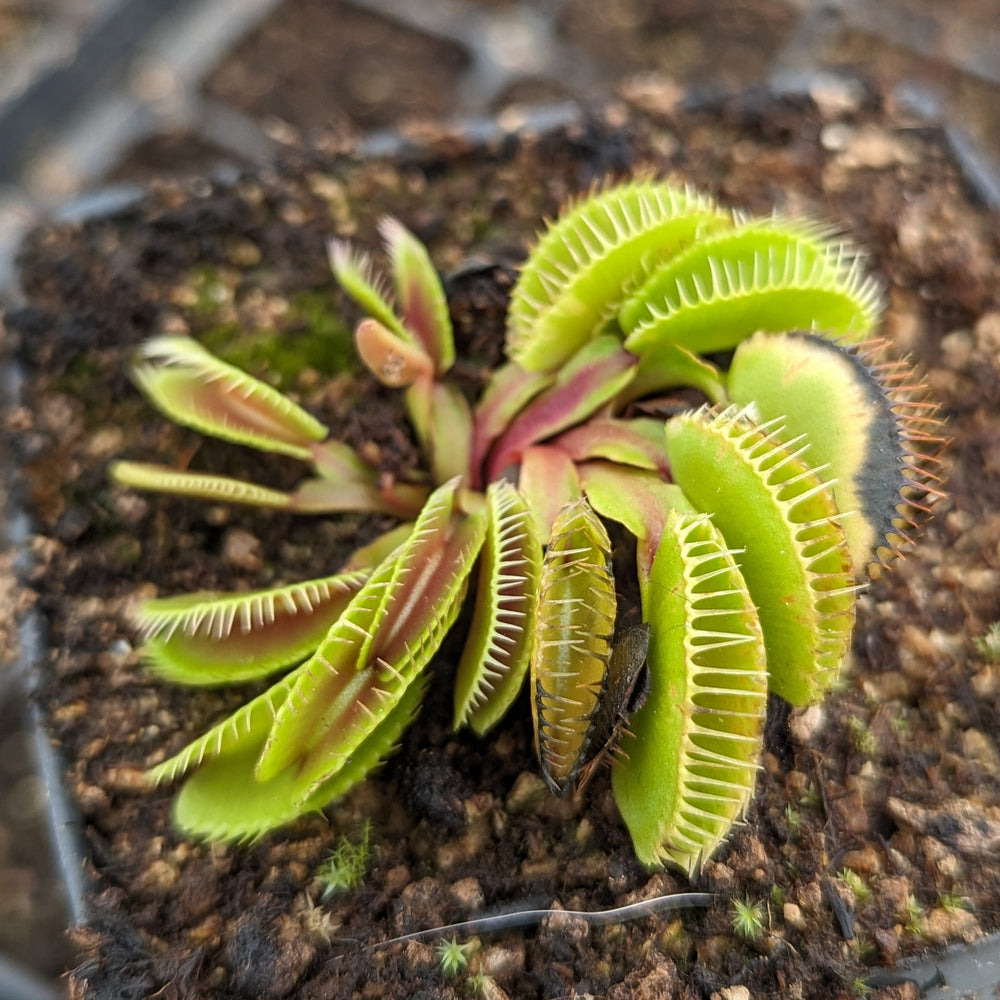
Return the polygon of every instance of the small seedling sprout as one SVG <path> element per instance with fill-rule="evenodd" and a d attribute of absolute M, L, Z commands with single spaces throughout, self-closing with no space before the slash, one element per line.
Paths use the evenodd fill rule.
<path fill-rule="evenodd" d="M 446 977 L 453 978 L 463 972 L 467 966 L 473 946 L 471 942 L 465 943 L 459 943 L 456 938 L 450 938 L 442 941 L 436 946 L 436 950 L 441 970 Z"/>
<path fill-rule="evenodd" d="M 736 898 L 732 902 L 732 926 L 735 933 L 740 937 L 750 942 L 756 942 L 762 938 L 765 929 L 764 918 L 765 910 L 763 902 L 753 902 L 749 898 L 743 899 Z"/>
<path fill-rule="evenodd" d="M 471 993 L 475 996 L 488 1000 L 491 993 L 495 991 L 495 983 L 491 977 L 481 971 L 470 975 L 467 980 L 467 984 Z"/>
<path fill-rule="evenodd" d="M 850 985 L 851 992 L 859 1000 L 867 1000 L 873 994 L 873 988 L 861 975 L 853 979 Z"/>
<path fill-rule="evenodd" d="M 838 873 L 838 877 L 853 893 L 856 901 L 860 903 L 871 897 L 871 890 L 861 875 L 849 868 L 843 868 Z"/>
<path fill-rule="evenodd" d="M 969 909 L 969 903 L 968 899 L 953 891 L 941 891 L 939 894 L 939 904 L 947 913 L 954 913 Z"/>
<path fill-rule="evenodd" d="M 851 745 L 856 752 L 867 759 L 873 758 L 877 751 L 877 742 L 868 722 L 858 716 L 851 716 L 848 721 L 848 732 Z"/>
<path fill-rule="evenodd" d="M 987 662 L 994 663 L 1000 662 L 1000 620 L 991 624 L 982 635 L 974 638 L 973 642 L 977 651 Z"/>
<path fill-rule="evenodd" d="M 924 930 L 925 920 L 925 910 L 913 893 L 908 894 L 904 905 L 903 916 L 905 922 L 904 926 L 906 930 L 915 935 L 922 935 Z"/>
<path fill-rule="evenodd" d="M 315 876 L 321 886 L 320 902 L 326 902 L 335 894 L 348 891 L 358 887 L 363 883 L 371 856 L 371 821 L 364 821 L 358 840 L 352 840 L 346 836 L 341 836 L 336 846 L 316 870 Z"/>
<path fill-rule="evenodd" d="M 790 804 L 786 805 L 784 812 L 784 818 L 790 834 L 795 834 L 800 830 L 802 823 L 802 815 L 801 811 Z"/>

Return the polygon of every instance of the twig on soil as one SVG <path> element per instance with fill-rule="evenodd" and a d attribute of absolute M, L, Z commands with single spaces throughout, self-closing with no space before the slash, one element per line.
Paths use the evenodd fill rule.
<path fill-rule="evenodd" d="M 547 917 L 559 915 L 581 919 L 591 926 L 625 922 L 654 914 L 685 908 L 708 907 L 716 900 L 714 893 L 689 892 L 664 895 L 615 908 L 593 911 L 579 911 L 550 908 L 517 910 L 418 931 L 374 943 L 368 946 L 373 950 L 411 941 L 429 940 L 444 934 L 459 935 L 474 935 L 497 932 L 537 924 Z"/>

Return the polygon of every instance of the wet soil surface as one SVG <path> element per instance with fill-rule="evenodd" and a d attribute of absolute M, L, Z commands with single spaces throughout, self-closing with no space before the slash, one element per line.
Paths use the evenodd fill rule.
<path fill-rule="evenodd" d="M 979 639 L 1000 614 L 1000 254 L 997 219 L 972 202 L 937 132 L 910 126 L 877 100 L 832 92 L 800 105 L 762 100 L 682 112 L 654 87 L 557 136 L 509 138 L 480 149 L 446 136 L 395 162 L 299 160 L 226 186 L 164 184 L 117 217 L 36 232 L 22 258 L 27 307 L 7 316 L 4 350 L 27 366 L 29 385 L 23 408 L 6 415 L 37 522 L 31 585 L 51 638 L 41 696 L 81 814 L 96 886 L 71 986 L 74 997 L 462 997 L 472 995 L 469 972 L 483 973 L 490 997 L 741 996 L 849 997 L 865 970 L 1000 926 L 1000 664 Z M 171 427 L 144 403 L 127 378 L 129 351 L 156 331 L 188 332 L 260 375 L 265 369 L 342 435 L 393 470 L 417 460 L 397 398 L 347 367 L 352 309 L 332 286 L 323 243 L 336 234 L 374 248 L 377 217 L 391 211 L 419 234 L 446 275 L 470 389 L 498 356 L 512 271 L 543 217 L 600 177 L 644 169 L 689 181 L 755 213 L 774 208 L 831 219 L 868 247 L 890 301 L 885 331 L 895 351 L 915 356 L 950 420 L 949 490 L 912 555 L 863 596 L 850 672 L 819 709 L 794 713 L 772 704 L 767 751 L 748 819 L 695 880 L 646 872 L 636 863 L 602 772 L 582 795 L 559 801 L 548 794 L 533 762 L 527 704 L 519 702 L 491 740 L 450 732 L 451 646 L 436 659 L 427 703 L 394 758 L 373 778 L 327 811 L 246 847 L 188 843 L 170 828 L 170 790 L 145 790 L 142 773 L 237 707 L 250 691 L 193 692 L 160 684 L 141 666 L 129 617 L 138 596 L 270 585 L 330 573 L 357 543 L 387 526 L 377 520 L 294 518 L 136 494 L 109 486 L 105 466 L 116 457 L 144 458 L 291 485 L 297 468 Z M 715 906 L 599 928 L 571 918 L 482 938 L 466 972 L 446 978 L 432 944 L 369 947 L 395 935 L 518 905 L 596 910 L 691 887 L 719 894 Z M 345 836 L 357 839 L 370 820 L 373 849 L 363 885 L 322 901 L 315 870 Z M 761 903 L 762 931 L 751 940 L 733 931 L 732 899 Z M 882 997 L 916 995 L 905 986 L 883 988 Z"/>

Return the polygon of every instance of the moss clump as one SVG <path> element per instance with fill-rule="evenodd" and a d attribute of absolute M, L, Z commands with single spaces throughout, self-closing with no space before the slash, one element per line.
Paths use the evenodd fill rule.
<path fill-rule="evenodd" d="M 336 894 L 354 889 L 363 883 L 371 856 L 371 824 L 366 820 L 356 841 L 342 835 L 336 846 L 316 870 L 315 876 L 322 886 L 320 901 L 324 902 Z"/>

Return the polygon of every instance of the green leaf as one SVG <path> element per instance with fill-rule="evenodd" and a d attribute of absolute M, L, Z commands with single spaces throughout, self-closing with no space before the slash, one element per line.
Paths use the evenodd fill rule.
<path fill-rule="evenodd" d="M 357 353 L 370 372 L 384 385 L 395 388 L 408 386 L 419 378 L 433 376 L 432 360 L 421 347 L 408 343 L 375 319 L 368 317 L 361 320 L 357 325 L 354 336 Z"/>
<path fill-rule="evenodd" d="M 915 520 L 914 502 L 923 510 L 928 487 L 927 464 L 937 464 L 926 452 L 940 444 L 940 424 L 935 407 L 905 390 L 898 392 L 884 382 L 880 370 L 863 355 L 822 338 L 802 334 L 757 335 L 739 345 L 728 376 L 729 396 L 735 404 L 753 404 L 761 420 L 781 418 L 789 436 L 803 435 L 809 443 L 808 461 L 825 469 L 843 519 L 856 574 L 865 575 L 873 562 L 886 563 L 898 550 L 898 546 Z M 912 385 L 917 381 L 907 369 L 902 383 Z"/>
<path fill-rule="evenodd" d="M 295 510 L 304 512 L 371 511 L 391 514 L 399 517 L 412 518 L 418 514 L 430 494 L 427 487 L 400 481 L 381 475 L 379 471 L 361 458 L 350 446 L 341 441 L 331 440 L 316 446 L 314 464 L 320 478 L 304 480 L 292 496 Z"/>
<path fill-rule="evenodd" d="M 321 477 L 337 481 L 359 482 L 367 484 L 373 482 L 378 473 L 374 467 L 359 456 L 351 446 L 340 440 L 328 440 L 316 446 L 313 456 L 313 463 L 316 471 Z"/>
<path fill-rule="evenodd" d="M 302 666 L 294 691 L 279 711 L 257 768 L 257 778 L 264 782 L 295 763 L 297 767 L 296 788 L 304 800 L 349 763 L 354 752 L 396 704 L 436 650 L 457 615 L 485 530 L 485 513 L 473 517 L 453 512 L 457 483 L 451 481 L 431 496 L 408 541 L 377 569 L 332 629 L 313 657 Z"/>
<path fill-rule="evenodd" d="M 640 860 L 649 866 L 675 865 L 691 875 L 699 870 L 745 810 L 754 790 L 767 703 L 767 679 L 761 630 L 748 589 L 723 538 L 707 517 L 672 511 L 649 577 L 643 580 L 643 614 L 650 627 L 648 658 L 652 688 L 644 705 L 631 718 L 623 752 L 611 774 L 615 798 Z"/>
<path fill-rule="evenodd" d="M 187 472 L 163 466 L 129 461 L 120 461 L 110 464 L 109 473 L 114 482 L 143 490 L 195 497 L 206 500 L 278 509 L 289 509 L 295 507 L 295 501 L 291 495 L 252 483 L 207 473 Z"/>
<path fill-rule="evenodd" d="M 213 685 L 254 680 L 298 662 L 315 650 L 369 574 L 363 571 L 317 579 L 287 586 L 238 594 L 202 592 L 146 601 L 140 608 L 135 620 L 147 639 L 141 651 L 160 678 L 183 684 Z"/>
<path fill-rule="evenodd" d="M 668 449 L 675 480 L 695 507 L 709 514 L 729 545 L 747 550 L 740 564 L 749 590 L 760 613 L 772 691 L 795 705 L 811 704 L 820 698 L 836 679 L 849 645 L 854 622 L 856 593 L 849 548 L 829 482 L 800 458 L 807 447 L 802 440 L 784 442 L 780 420 L 757 426 L 746 411 L 733 406 L 722 410 L 704 409 L 678 417 L 667 424 Z"/>
<path fill-rule="evenodd" d="M 343 565 L 340 570 L 342 574 L 362 570 L 370 571 L 380 564 L 405 542 L 412 532 L 414 525 L 410 523 L 404 523 L 396 526 L 380 535 L 370 543 L 355 550 L 350 557 Z"/>
<path fill-rule="evenodd" d="M 327 513 L 351 511 L 384 513 L 407 519 L 415 517 L 426 501 L 429 492 L 427 487 L 388 479 L 380 481 L 374 474 L 370 483 L 349 480 L 337 481 L 327 478 L 311 478 L 303 481 L 289 497 L 290 508 L 301 513 Z"/>
<path fill-rule="evenodd" d="M 456 476 L 468 484 L 471 476 L 470 460 L 473 430 L 472 410 L 459 388 L 451 383 L 421 379 L 407 389 L 407 403 L 413 425 L 432 471 L 435 482 L 444 482 Z"/>
<path fill-rule="evenodd" d="M 560 370 L 553 385 L 533 399 L 512 422 L 493 448 L 488 468 L 488 476 L 491 481 L 500 477 L 508 466 L 519 463 L 523 450 L 556 434 L 591 416 L 627 385 L 633 376 L 638 359 L 622 349 L 617 338 L 609 335 L 597 338 L 589 343 Z"/>
<path fill-rule="evenodd" d="M 650 418 L 619 419 L 596 417 L 565 432 L 551 443 L 564 451 L 577 463 L 593 459 L 606 459 L 617 464 L 655 471 L 665 478 L 670 472 L 663 435 L 663 421 Z"/>
<path fill-rule="evenodd" d="M 120 461 L 110 464 L 109 474 L 115 482 L 142 490 L 194 497 L 205 500 L 295 511 L 301 513 L 324 513 L 352 511 L 384 513 L 411 519 L 420 511 L 428 496 L 428 487 L 396 481 L 379 481 L 373 469 L 367 482 L 357 479 L 310 478 L 303 481 L 293 493 L 287 493 L 252 483 L 209 473 L 189 472 L 163 466 L 129 461 Z"/>
<path fill-rule="evenodd" d="M 368 657 L 391 663 L 407 657 L 425 640 L 422 634 L 427 621 L 453 613 L 447 609 L 454 602 L 459 603 L 470 573 L 483 543 L 486 529 L 486 508 L 466 514 L 460 512 L 457 502 L 458 480 L 451 480 L 432 494 L 410 537 L 400 551 L 389 591 L 385 595 L 377 634 L 373 634 Z M 447 511 L 447 519 L 437 517 L 437 510 Z"/>
<path fill-rule="evenodd" d="M 610 188 L 583 199 L 562 214 L 537 243 L 521 271 L 509 305 L 507 340 L 508 357 L 531 371 L 555 371 L 605 326 L 627 293 L 655 267 L 705 233 L 731 225 L 730 218 L 703 195 L 658 181 L 643 180 Z"/>
<path fill-rule="evenodd" d="M 397 220 L 391 217 L 385 217 L 379 227 L 389 253 L 404 325 L 414 334 L 433 363 L 435 372 L 439 375 L 449 370 L 454 363 L 455 351 L 449 310 L 441 282 L 424 245 Z"/>
<path fill-rule="evenodd" d="M 416 716 L 431 678 L 426 674 L 420 674 L 410 683 L 397 702 L 354 751 L 343 765 L 326 780 L 316 785 L 302 804 L 303 810 L 318 808 L 344 795 L 350 788 L 359 783 L 394 751 L 403 733 Z M 300 785 L 296 782 L 296 792 Z"/>
<path fill-rule="evenodd" d="M 204 762 L 184 784 L 174 805 L 174 822 L 188 834 L 218 841 L 253 839 L 306 813 L 317 811 L 341 796 L 358 783 L 389 754 L 415 715 L 426 687 L 426 678 L 420 678 L 407 689 L 396 705 L 355 751 L 348 765 L 303 800 L 296 783 L 297 773 L 293 766 L 265 781 L 256 780 L 255 768 L 266 734 L 256 731 Z"/>
<path fill-rule="evenodd" d="M 582 496 L 579 479 L 575 465 L 566 453 L 557 448 L 549 446 L 534 446 L 528 448 L 523 455 L 518 477 L 518 488 L 525 499 L 533 522 L 535 533 L 543 545 L 548 543 L 554 521 L 562 509 Z"/>
<path fill-rule="evenodd" d="M 648 574 L 668 516 L 672 510 L 691 511 L 695 510 L 677 485 L 667 482 L 657 473 L 635 468 L 624 467 L 608 461 L 589 461 L 579 465 L 577 469 L 581 486 L 592 506 L 603 517 L 621 524 L 637 539 L 637 561 L 640 577 Z M 661 423 L 659 433 L 663 433 Z"/>
<path fill-rule="evenodd" d="M 616 397 L 613 404 L 614 411 L 619 412 L 631 402 L 658 395 L 675 388 L 686 387 L 697 389 L 712 403 L 723 402 L 726 398 L 722 374 L 716 366 L 681 346 L 668 342 L 660 342 L 646 350 L 641 356 L 632 379 Z"/>
<path fill-rule="evenodd" d="M 877 284 L 864 274 L 862 261 L 853 247 L 826 239 L 822 230 L 804 223 L 774 218 L 745 223 L 735 230 L 707 236 L 653 272 L 643 285 L 622 305 L 618 317 L 629 350 L 641 356 L 666 341 L 702 354 L 730 349 L 757 330 L 782 331 L 794 328 L 814 329 L 856 340 L 863 339 L 878 322 L 882 301 Z"/>
<path fill-rule="evenodd" d="M 219 756 L 239 752 L 243 747 L 261 748 L 278 709 L 288 696 L 303 668 L 299 667 L 280 680 L 188 745 L 180 752 L 149 771 L 148 778 L 151 783 L 158 784 L 169 782 Z"/>
<path fill-rule="evenodd" d="M 454 729 L 466 724 L 482 737 L 507 711 L 519 692 L 529 663 L 542 550 L 525 501 L 513 486 L 501 481 L 490 485 L 487 491 L 489 510 L 486 537 L 480 557 L 472 622 L 456 675 L 454 699 Z"/>
<path fill-rule="evenodd" d="M 537 395 L 553 383 L 554 375 L 526 371 L 513 363 L 509 363 L 494 371 L 475 409 L 474 418 L 474 433 L 472 445 L 472 467 L 474 471 L 481 468 L 493 443 L 504 431 L 515 416 Z M 482 488 L 481 482 L 472 484 Z"/>
<path fill-rule="evenodd" d="M 334 276 L 347 293 L 366 313 L 407 343 L 417 346 L 417 342 L 412 332 L 406 329 L 391 303 L 381 280 L 376 278 L 368 255 L 355 253 L 346 241 L 334 240 L 328 244 L 329 257 Z"/>
<path fill-rule="evenodd" d="M 587 756 L 594 730 L 594 721 L 604 692 L 616 616 L 615 583 L 611 566 L 611 545 L 605 528 L 583 497 L 564 508 L 555 521 L 542 562 L 531 664 L 531 699 L 536 749 L 545 781 L 556 794 L 563 795 L 569 790 Z"/>
<path fill-rule="evenodd" d="M 277 390 L 217 358 L 191 338 L 164 336 L 151 339 L 143 346 L 140 356 L 145 361 L 133 370 L 136 382 L 158 408 L 176 422 L 206 434 L 266 451 L 287 454 L 307 461 L 311 460 L 313 443 L 324 440 L 328 432 L 325 426 Z"/>

